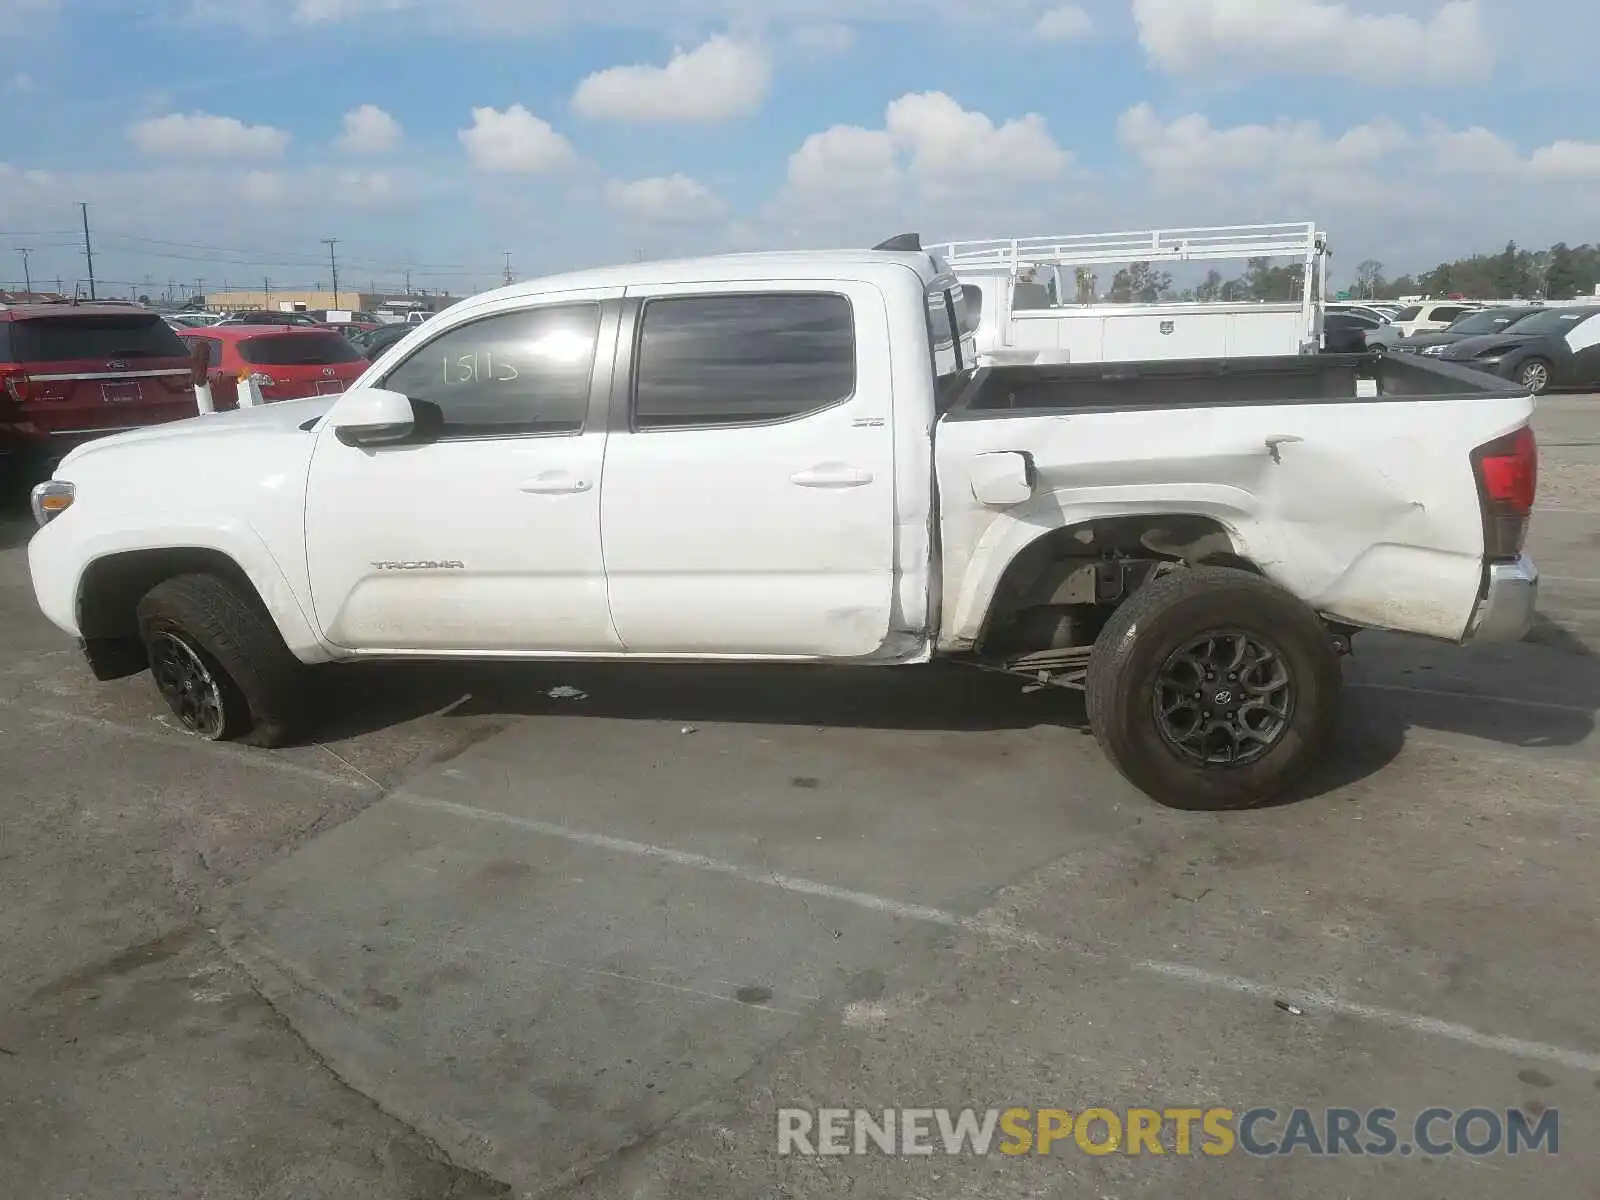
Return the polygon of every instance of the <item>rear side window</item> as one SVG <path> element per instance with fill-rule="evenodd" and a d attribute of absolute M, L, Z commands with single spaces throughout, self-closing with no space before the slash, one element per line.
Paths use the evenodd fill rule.
<path fill-rule="evenodd" d="M 1433 309 L 1430 320 L 1437 321 L 1452 322 L 1470 310 L 1460 307 L 1451 307 L 1447 306 Z"/>
<path fill-rule="evenodd" d="M 342 335 L 330 332 L 270 336 L 243 340 L 239 346 L 240 354 L 246 363 L 266 366 L 329 365 L 362 361 L 362 355 Z"/>
<path fill-rule="evenodd" d="M 588 303 L 535 308 L 483 318 L 455 327 L 417 348 L 385 377 L 383 387 L 403 393 L 425 409 L 419 415 L 419 427 L 442 439 L 505 437 L 577 432 L 583 429 L 588 409 L 600 317 L 600 306 Z"/>
<path fill-rule="evenodd" d="M 831 407 L 853 394 L 855 386 L 854 327 L 850 301 L 835 294 L 769 293 L 653 299 L 644 305 L 634 387 L 635 426 L 641 430 L 762 423 L 792 419 Z"/>
<path fill-rule="evenodd" d="M 79 360 L 129 360 L 159 358 L 187 358 L 187 350 L 175 331 L 156 315 L 131 313 L 110 315 L 56 315 L 13 322 L 11 326 L 13 362 L 59 362 Z"/>
<path fill-rule="evenodd" d="M 1403 309 L 1398 313 L 1394 319 L 1397 322 L 1408 322 L 1415 321 L 1421 314 L 1421 306 L 1411 306 Z"/>

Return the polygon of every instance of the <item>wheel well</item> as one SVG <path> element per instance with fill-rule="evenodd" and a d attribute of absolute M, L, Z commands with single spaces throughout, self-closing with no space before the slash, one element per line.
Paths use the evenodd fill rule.
<path fill-rule="evenodd" d="M 1260 567 L 1239 553 L 1225 527 L 1213 518 L 1184 514 L 1143 514 L 1090 521 L 1050 531 L 1027 545 L 1010 561 L 997 588 L 978 641 L 979 650 L 988 649 L 991 635 L 1001 635 L 1023 611 L 1046 605 L 1108 615 L 1125 596 L 1148 578 L 1152 567 L 1164 562 L 1227 567 L 1264 575 Z"/>
<path fill-rule="evenodd" d="M 256 604 L 262 601 L 247 574 L 232 558 L 219 551 L 195 546 L 122 552 L 97 559 L 86 569 L 78 589 L 77 612 L 80 634 L 87 640 L 123 640 L 137 637 L 136 611 L 140 600 L 154 587 L 170 578 L 190 574 L 206 574 L 221 577 L 239 586 Z"/>

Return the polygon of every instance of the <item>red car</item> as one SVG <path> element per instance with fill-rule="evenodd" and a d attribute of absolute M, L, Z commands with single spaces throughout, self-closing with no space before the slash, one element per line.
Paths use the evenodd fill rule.
<path fill-rule="evenodd" d="M 61 457 L 78 444 L 108 434 L 197 415 L 190 351 L 158 313 L 130 305 L 59 302 L 0 305 L 0 477 L 31 479 L 47 477 Z"/>
<path fill-rule="evenodd" d="M 178 336 L 189 345 L 205 345 L 208 353 L 208 375 L 215 407 L 219 410 L 237 408 L 238 382 L 253 377 L 267 402 L 340 393 L 363 374 L 370 363 L 342 334 L 318 329 L 280 325 L 220 325 L 181 332 Z"/>

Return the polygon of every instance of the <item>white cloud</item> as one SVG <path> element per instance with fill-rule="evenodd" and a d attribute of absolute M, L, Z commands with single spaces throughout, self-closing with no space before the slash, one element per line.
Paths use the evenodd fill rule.
<path fill-rule="evenodd" d="M 1064 171 L 1071 158 L 1053 141 L 1044 118 L 1032 113 L 997 125 L 985 114 L 964 109 L 954 99 L 940 92 L 906 94 L 890 104 L 886 114 L 886 130 L 896 144 L 909 152 L 912 171 L 924 177 L 946 179 L 977 175 L 1021 181 L 1053 178 Z"/>
<path fill-rule="evenodd" d="M 788 185 L 796 191 L 814 195 L 828 194 L 892 196 L 899 185 L 901 174 L 894 142 L 888 133 L 852 126 L 837 126 L 809 136 L 789 160 L 787 171 Z"/>
<path fill-rule="evenodd" d="M 771 69 L 767 54 L 760 46 L 718 35 L 693 50 L 676 52 L 665 66 L 637 65 L 611 68 L 589 75 L 578 85 L 571 102 L 581 116 L 597 119 L 642 122 L 719 122 L 759 109 L 770 85 Z"/>
<path fill-rule="evenodd" d="M 566 166 L 576 159 L 569 142 L 546 122 L 534 115 L 521 105 L 514 105 L 502 112 L 491 107 L 477 107 L 472 110 L 473 126 L 457 133 L 474 168 L 489 173 L 540 173 Z"/>
<path fill-rule="evenodd" d="M 1543 179 L 1558 180 L 1600 180 L 1600 143 L 1562 140 L 1535 150 L 1529 159 L 1529 167 L 1533 174 Z"/>
<path fill-rule="evenodd" d="M 787 182 L 791 193 L 892 198 L 904 177 L 942 189 L 973 191 L 1016 183 L 1057 178 L 1070 166 L 1071 156 L 1055 143 L 1043 118 L 1033 113 L 997 125 L 985 114 L 967 110 L 943 92 L 906 93 L 888 106 L 883 130 L 841 125 L 809 136 L 788 162 Z"/>
<path fill-rule="evenodd" d="M 1477 0 L 1448 0 L 1425 16 L 1394 11 L 1394 0 L 1374 12 L 1355 11 L 1349 4 L 1327 0 L 1133 0 L 1133 13 L 1142 45 L 1153 62 L 1167 71 L 1180 74 L 1201 73 L 1225 79 L 1230 71 L 1288 75 L 1327 74 L 1374 82 L 1410 83 L 1419 80 L 1456 83 L 1483 76 L 1493 60 L 1493 48 Z"/>
<path fill-rule="evenodd" d="M 607 199 L 611 206 L 631 217 L 649 222 L 670 223 L 689 223 L 717 218 L 725 214 L 727 206 L 701 183 L 681 174 L 645 178 L 629 182 L 615 181 L 607 187 Z"/>
<path fill-rule="evenodd" d="M 403 139 L 403 128 L 392 115 L 376 105 L 366 104 L 346 113 L 343 118 L 343 133 L 337 144 L 339 149 L 352 154 L 382 154 L 395 149 Z"/>
<path fill-rule="evenodd" d="M 1318 122 L 1290 120 L 1219 128 L 1197 112 L 1164 121 L 1149 104 L 1140 104 L 1122 114 L 1117 125 L 1118 139 L 1151 172 L 1177 177 L 1191 175 L 1197 178 L 1228 173 L 1269 174 L 1291 172 L 1337 172 L 1371 164 L 1408 146 L 1411 137 L 1394 121 L 1380 120 L 1356 126 L 1331 139 Z"/>
<path fill-rule="evenodd" d="M 129 127 L 129 136 L 134 145 L 145 153 L 173 157 L 204 158 L 274 158 L 282 156 L 290 141 L 290 135 L 285 131 L 266 125 L 247 125 L 237 119 L 196 112 L 187 115 L 174 113 L 137 122 Z"/>
<path fill-rule="evenodd" d="M 1085 38 L 1093 32 L 1093 21 L 1086 9 L 1074 4 L 1047 10 L 1039 16 L 1033 27 L 1033 37 L 1049 41 L 1070 41 Z"/>

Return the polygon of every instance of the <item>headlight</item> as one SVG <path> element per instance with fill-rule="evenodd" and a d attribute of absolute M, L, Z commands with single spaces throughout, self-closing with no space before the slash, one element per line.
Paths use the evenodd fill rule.
<path fill-rule="evenodd" d="M 31 508 L 37 524 L 43 527 L 71 506 L 75 498 L 75 485 L 68 481 L 50 480 L 35 486 L 31 493 Z"/>
<path fill-rule="evenodd" d="M 1431 345 L 1420 349 L 1420 353 L 1430 356 L 1437 356 L 1442 354 L 1444 347 L 1443 345 Z"/>

